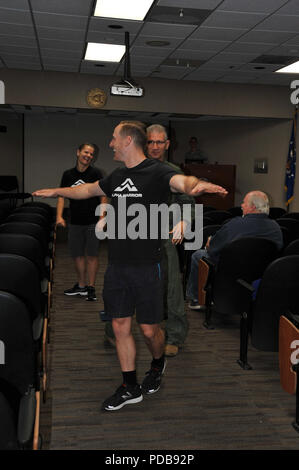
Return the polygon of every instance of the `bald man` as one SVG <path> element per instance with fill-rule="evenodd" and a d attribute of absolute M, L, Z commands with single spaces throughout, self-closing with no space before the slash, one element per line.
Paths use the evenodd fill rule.
<path fill-rule="evenodd" d="M 187 286 L 187 297 L 190 299 L 189 308 L 196 310 L 200 310 L 203 306 L 198 303 L 198 261 L 204 257 L 211 260 L 213 263 L 217 263 L 222 250 L 226 245 L 239 238 L 246 237 L 256 237 L 269 239 L 275 243 L 280 250 L 283 245 L 283 237 L 279 224 L 268 217 L 269 211 L 269 201 L 267 195 L 260 191 L 252 191 L 245 195 L 241 206 L 243 214 L 243 217 L 235 217 L 221 227 L 214 236 L 209 239 L 205 248 L 196 251 L 192 254 L 190 273 Z"/>

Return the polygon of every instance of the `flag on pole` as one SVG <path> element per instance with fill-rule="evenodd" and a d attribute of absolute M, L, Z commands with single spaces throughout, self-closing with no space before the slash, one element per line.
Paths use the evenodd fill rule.
<path fill-rule="evenodd" d="M 297 108 L 296 110 L 292 125 L 291 137 L 290 138 L 288 154 L 286 166 L 285 184 L 286 200 L 286 205 L 289 209 L 289 205 L 292 201 L 294 197 L 294 188 L 296 169 L 296 137 L 297 115 Z"/>

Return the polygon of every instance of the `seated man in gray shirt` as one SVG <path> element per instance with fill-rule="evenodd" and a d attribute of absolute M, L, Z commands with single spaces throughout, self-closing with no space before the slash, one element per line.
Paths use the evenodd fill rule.
<path fill-rule="evenodd" d="M 283 237 L 279 224 L 268 217 L 269 211 L 269 201 L 267 195 L 260 191 L 252 191 L 245 195 L 242 205 L 243 216 L 233 218 L 223 225 L 221 227 L 214 236 L 209 239 L 204 249 L 197 250 L 192 254 L 190 273 L 187 286 L 187 297 L 190 299 L 189 308 L 194 309 L 199 309 L 202 307 L 198 302 L 198 261 L 204 257 L 211 260 L 213 263 L 217 264 L 222 249 L 229 243 L 241 237 L 256 237 L 269 239 L 275 243 L 280 250 L 283 246 Z"/>

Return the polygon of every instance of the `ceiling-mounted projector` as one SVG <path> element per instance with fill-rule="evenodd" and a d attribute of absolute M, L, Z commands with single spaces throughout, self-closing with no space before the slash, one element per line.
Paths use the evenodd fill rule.
<path fill-rule="evenodd" d="M 111 87 L 111 95 L 126 96 L 140 97 L 143 96 L 144 92 L 143 88 L 133 84 L 127 80 L 123 80 L 118 83 L 113 84 Z"/>
<path fill-rule="evenodd" d="M 135 83 L 133 79 L 130 76 L 130 67 L 129 44 L 129 33 L 125 31 L 125 43 L 126 47 L 124 67 L 124 75 L 123 79 L 119 82 L 112 85 L 110 91 L 111 95 L 124 96 L 142 97 L 144 93 L 144 89 Z"/>

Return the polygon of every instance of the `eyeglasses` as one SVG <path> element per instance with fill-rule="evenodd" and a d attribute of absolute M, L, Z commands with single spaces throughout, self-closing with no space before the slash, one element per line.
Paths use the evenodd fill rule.
<path fill-rule="evenodd" d="M 148 140 L 148 145 L 155 145 L 155 144 L 159 146 L 160 146 L 166 143 L 166 140 L 163 141 L 159 140 L 155 141 L 153 140 Z"/>

